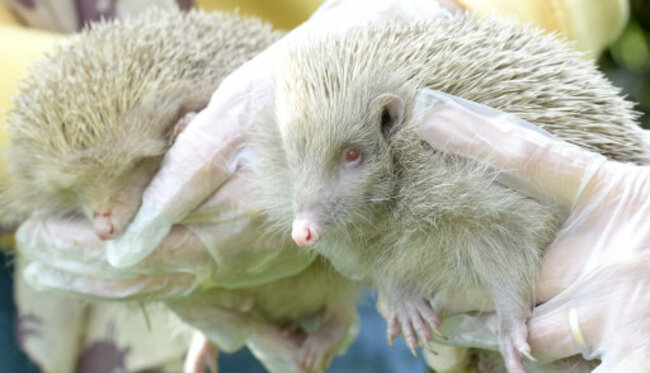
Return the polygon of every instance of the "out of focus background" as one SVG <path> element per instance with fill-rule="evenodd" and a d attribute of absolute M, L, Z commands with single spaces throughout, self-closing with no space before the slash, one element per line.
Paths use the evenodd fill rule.
<path fill-rule="evenodd" d="M 650 0 L 630 0 L 631 10 L 631 16 L 627 26 L 616 42 L 607 49 L 598 60 L 599 66 L 613 82 L 617 86 L 621 87 L 631 100 L 639 103 L 637 109 L 642 112 L 641 123 L 644 128 L 650 129 Z"/>

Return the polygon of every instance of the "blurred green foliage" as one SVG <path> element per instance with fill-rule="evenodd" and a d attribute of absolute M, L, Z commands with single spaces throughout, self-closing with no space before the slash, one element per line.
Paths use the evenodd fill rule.
<path fill-rule="evenodd" d="M 605 51 L 598 62 L 600 67 L 612 81 L 616 85 L 622 88 L 630 100 L 638 103 L 637 110 L 642 112 L 641 123 L 644 128 L 650 129 L 650 0 L 630 0 L 631 12 L 630 20 L 624 31 L 611 47 Z"/>

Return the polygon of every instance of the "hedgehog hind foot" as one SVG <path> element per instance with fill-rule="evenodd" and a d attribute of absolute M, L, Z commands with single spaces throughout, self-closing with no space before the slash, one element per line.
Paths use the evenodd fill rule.
<path fill-rule="evenodd" d="M 432 332 L 444 338 L 440 332 L 439 327 L 442 322 L 426 298 L 416 297 L 411 299 L 407 299 L 392 305 L 387 328 L 387 335 L 388 343 L 392 346 L 392 340 L 403 334 L 404 339 L 414 356 L 417 358 L 416 348 L 421 344 L 424 346 L 430 343 L 433 338 Z"/>
<path fill-rule="evenodd" d="M 531 354 L 531 349 L 527 341 L 527 328 L 525 320 L 513 319 L 506 319 L 500 321 L 499 338 L 499 342 L 500 350 L 504 360 L 507 372 L 510 373 L 525 373 L 521 358 L 523 356 L 533 361 L 537 361 Z"/>

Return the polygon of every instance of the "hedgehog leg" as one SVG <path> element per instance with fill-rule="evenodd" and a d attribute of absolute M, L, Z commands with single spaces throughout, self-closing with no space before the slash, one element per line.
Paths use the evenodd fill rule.
<path fill-rule="evenodd" d="M 521 360 L 521 356 L 524 356 L 531 360 L 536 361 L 531 354 L 531 349 L 527 341 L 527 337 L 528 331 L 526 321 L 530 315 L 531 311 L 529 295 L 520 295 L 527 290 L 509 289 L 508 284 L 499 283 L 496 280 L 492 285 L 492 298 L 494 302 L 499 326 L 498 335 L 500 352 L 502 353 L 508 373 L 526 373 Z"/>
<path fill-rule="evenodd" d="M 348 324 L 344 318 L 334 315 L 329 315 L 314 332 L 308 335 L 302 345 L 299 358 L 299 363 L 303 372 L 315 372 L 322 371 L 328 367 L 335 354 L 338 352 L 341 342 L 347 334 Z"/>
<path fill-rule="evenodd" d="M 499 340 L 500 350 L 503 356 L 508 373 L 525 373 L 521 358 L 522 355 L 534 361 L 535 361 L 531 354 L 531 350 L 527 340 L 527 327 L 524 319 L 512 317 L 499 318 Z"/>
<path fill-rule="evenodd" d="M 218 373 L 218 366 L 217 362 L 218 354 L 218 348 L 214 343 L 207 339 L 203 333 L 197 331 L 193 334 L 192 339 L 183 368 L 183 373 L 205 373 L 208 368 L 211 373 Z"/>
<path fill-rule="evenodd" d="M 392 342 L 394 338 L 398 337 L 402 334 L 407 344 L 416 358 L 417 356 L 416 349 L 420 343 L 425 345 L 432 341 L 433 337 L 431 333 L 432 331 L 442 337 L 439 328 L 441 321 L 436 313 L 427 299 L 420 297 L 412 297 L 414 298 L 402 299 L 398 302 L 394 302 L 391 308 L 391 313 L 388 320 L 387 336 L 389 344 L 392 346 Z"/>

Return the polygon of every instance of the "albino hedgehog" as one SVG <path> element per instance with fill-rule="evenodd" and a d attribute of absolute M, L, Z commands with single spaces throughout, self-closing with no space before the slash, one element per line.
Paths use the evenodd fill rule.
<path fill-rule="evenodd" d="M 10 145 L 6 153 L 7 168 L 13 178 L 4 193 L 3 220 L 17 222 L 34 213 L 83 214 L 94 220 L 95 231 L 102 238 L 113 238 L 124 229 L 138 209 L 142 192 L 159 166 L 162 156 L 170 146 L 173 138 L 192 117 L 185 115 L 198 111 L 207 105 L 211 94 L 225 76 L 277 40 L 282 34 L 259 20 L 221 13 L 186 12 L 153 9 L 140 16 L 128 20 L 96 23 L 64 43 L 37 63 L 20 86 L 8 118 Z"/>
<path fill-rule="evenodd" d="M 20 91 L 13 101 L 15 107 L 9 114 L 9 134 L 11 143 L 6 155 L 11 181 L 1 192 L 0 217 L 6 221 L 18 222 L 36 214 L 61 215 L 92 219 L 96 234 L 102 239 L 114 238 L 127 226 L 140 205 L 142 193 L 157 170 L 164 155 L 178 133 L 189 121 L 194 113 L 206 106 L 213 91 L 228 74 L 278 39 L 282 34 L 256 19 L 221 13 L 186 12 L 153 9 L 136 18 L 94 24 L 64 43 L 38 63 L 20 87 Z M 219 329 L 218 310 L 231 314 L 244 324 L 261 324 L 278 333 L 267 336 L 270 346 L 261 346 L 261 359 L 273 371 L 282 372 L 286 365 L 274 366 L 273 345 L 288 345 L 296 361 L 285 363 L 305 372 L 320 371 L 326 367 L 335 353 L 339 352 L 355 331 L 356 286 L 333 271 L 326 261 L 318 259 L 298 273 L 288 273 L 286 278 L 255 286 L 226 290 L 215 288 L 167 304 L 181 317 L 195 326 L 207 329 L 215 340 L 228 339 L 229 328 Z M 299 327 L 308 320 L 321 320 L 316 328 L 306 333 Z M 195 317 L 202 304 L 215 308 Z M 242 276 L 252 269 L 241 268 Z M 292 327 L 282 334 L 282 327 Z"/>
<path fill-rule="evenodd" d="M 650 159 L 635 121 L 637 114 L 595 67 L 555 37 L 527 28 L 464 16 L 420 22 L 396 20 L 335 36 L 312 35 L 306 43 L 295 45 L 278 64 L 281 71 L 276 81 L 275 123 L 256 125 L 250 143 L 260 155 L 254 168 L 264 192 L 263 205 L 278 230 L 291 231 L 296 244 L 314 248 L 344 274 L 367 281 L 386 294 L 391 310 L 388 329 L 389 340 L 403 334 L 410 348 L 430 341 L 440 322 L 438 315 L 476 311 L 497 311 L 500 347 L 508 372 L 523 372 L 520 355 L 530 356 L 525 320 L 530 314 L 535 280 L 541 255 L 559 227 L 561 214 L 555 206 L 523 195 L 495 181 L 495 172 L 471 161 L 433 150 L 417 135 L 418 119 L 412 116 L 414 101 L 421 89 L 434 89 L 475 101 L 518 116 L 546 129 L 557 137 L 620 161 L 646 163 Z"/>

